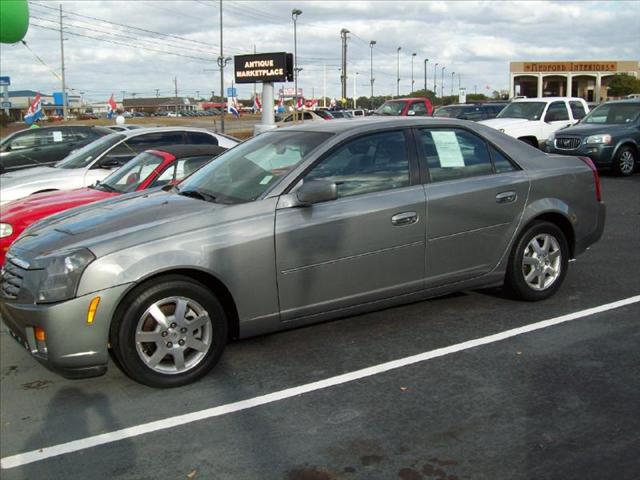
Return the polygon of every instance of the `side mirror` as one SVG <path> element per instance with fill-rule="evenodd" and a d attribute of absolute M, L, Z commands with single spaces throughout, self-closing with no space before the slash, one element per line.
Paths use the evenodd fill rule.
<path fill-rule="evenodd" d="M 416 114 L 416 112 L 412 110 L 410 110 L 407 112 L 407 116 L 415 116 Z"/>
<path fill-rule="evenodd" d="M 119 167 L 122 165 L 121 162 L 116 159 L 107 157 L 104 158 L 99 161 L 99 167 L 102 168 L 107 169 L 111 169 Z"/>
<path fill-rule="evenodd" d="M 337 199 L 337 187 L 335 183 L 322 180 L 313 180 L 309 181 L 305 181 L 301 187 L 296 192 L 296 196 L 300 206 L 311 206 L 313 204 Z"/>

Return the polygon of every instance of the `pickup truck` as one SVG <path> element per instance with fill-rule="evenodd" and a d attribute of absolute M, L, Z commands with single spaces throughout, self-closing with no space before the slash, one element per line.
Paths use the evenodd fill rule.
<path fill-rule="evenodd" d="M 479 122 L 539 148 L 543 146 L 550 135 L 558 130 L 575 124 L 587 114 L 589 107 L 584 99 L 573 97 L 546 97 L 542 98 L 536 98 L 516 99 L 504 108 L 494 119 L 484 120 Z"/>
<path fill-rule="evenodd" d="M 409 98 L 398 98 L 387 101 L 376 110 L 373 113 L 373 115 L 388 116 L 431 116 L 433 112 L 433 108 L 429 99 L 425 97 L 413 97 Z"/>

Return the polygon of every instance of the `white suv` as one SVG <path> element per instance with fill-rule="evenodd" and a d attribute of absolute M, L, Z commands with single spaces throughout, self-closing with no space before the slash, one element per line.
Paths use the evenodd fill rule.
<path fill-rule="evenodd" d="M 585 99 L 573 97 L 545 97 L 543 98 L 530 98 L 514 100 L 499 113 L 496 118 L 478 122 L 537 147 L 541 147 L 549 136 L 557 130 L 577 123 L 589 110 Z"/>

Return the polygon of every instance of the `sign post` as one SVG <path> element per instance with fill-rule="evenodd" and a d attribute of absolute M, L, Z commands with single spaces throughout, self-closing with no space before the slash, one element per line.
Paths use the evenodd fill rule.
<path fill-rule="evenodd" d="M 268 53 L 234 56 L 235 83 L 239 84 L 248 83 L 263 83 L 262 100 L 262 114 L 261 123 L 255 126 L 254 130 L 255 134 L 275 128 L 274 107 L 274 82 L 285 82 L 293 80 L 293 55 L 283 52 Z"/>

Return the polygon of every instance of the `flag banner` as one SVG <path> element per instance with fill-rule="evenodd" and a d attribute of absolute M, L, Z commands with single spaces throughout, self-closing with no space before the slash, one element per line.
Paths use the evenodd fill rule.
<path fill-rule="evenodd" d="M 27 125 L 31 125 L 35 122 L 42 117 L 43 113 L 42 108 L 41 96 L 38 92 L 30 106 L 25 116 L 24 117 L 24 121 Z"/>
<path fill-rule="evenodd" d="M 259 97 L 257 94 L 254 96 L 253 109 L 254 113 L 261 112 L 262 110 L 262 105 Z"/>
<path fill-rule="evenodd" d="M 107 115 L 109 119 L 112 119 L 115 112 L 117 108 L 117 105 L 112 94 L 110 98 L 107 102 Z"/>
<path fill-rule="evenodd" d="M 236 97 L 228 97 L 227 104 L 227 111 L 237 118 L 239 117 L 239 110 L 240 110 L 238 101 Z"/>

